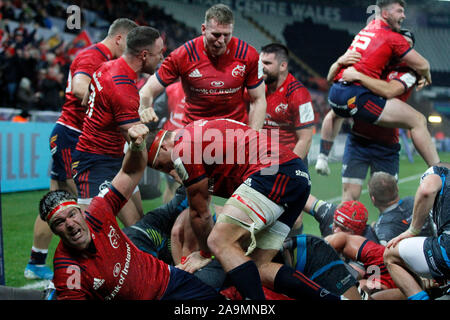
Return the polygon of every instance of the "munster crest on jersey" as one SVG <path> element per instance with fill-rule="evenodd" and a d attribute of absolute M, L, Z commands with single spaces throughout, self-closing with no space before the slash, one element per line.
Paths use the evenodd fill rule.
<path fill-rule="evenodd" d="M 245 71 L 246 65 L 242 65 L 238 64 L 232 71 L 232 76 L 235 77 L 244 77 L 245 75 Z"/>

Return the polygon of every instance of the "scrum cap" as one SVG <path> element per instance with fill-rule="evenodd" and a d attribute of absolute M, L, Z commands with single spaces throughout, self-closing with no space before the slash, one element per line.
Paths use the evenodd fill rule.
<path fill-rule="evenodd" d="M 368 212 L 365 206 L 361 202 L 357 201 L 347 201 L 343 202 L 341 206 L 335 210 L 334 215 L 334 223 L 341 227 L 351 230 L 358 235 L 362 235 L 366 227 L 366 224 L 368 220 Z"/>

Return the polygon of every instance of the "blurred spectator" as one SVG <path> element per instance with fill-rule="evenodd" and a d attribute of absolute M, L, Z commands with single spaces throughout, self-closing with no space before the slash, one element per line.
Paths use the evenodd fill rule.
<path fill-rule="evenodd" d="M 64 77 L 57 66 L 49 67 L 45 77 L 40 83 L 38 90 L 39 92 L 38 97 L 39 99 L 37 105 L 40 110 L 48 110 L 59 111 L 64 101 L 64 83 L 63 81 Z"/>
<path fill-rule="evenodd" d="M 15 50 L 12 46 L 5 51 L 5 58 L 1 67 L 2 69 L 3 83 L 6 87 L 7 91 L 7 97 L 6 104 L 10 107 L 14 107 L 15 103 L 15 98 L 16 90 L 19 79 L 20 68 L 19 63 L 19 59 L 15 52 Z"/>
<path fill-rule="evenodd" d="M 13 122 L 18 122 L 20 123 L 29 122 L 31 118 L 31 116 L 28 111 L 24 109 L 24 110 L 21 111 L 21 113 L 15 116 L 10 120 Z"/>
<path fill-rule="evenodd" d="M 8 20 L 13 20 L 15 19 L 15 15 L 14 8 L 11 1 L 1 1 L 0 6 L 0 11 L 3 19 Z"/>
<path fill-rule="evenodd" d="M 23 77 L 20 81 L 17 91 L 16 98 L 16 107 L 22 109 L 26 110 L 30 110 L 34 108 L 37 101 L 34 90 L 32 88 L 30 79 Z"/>

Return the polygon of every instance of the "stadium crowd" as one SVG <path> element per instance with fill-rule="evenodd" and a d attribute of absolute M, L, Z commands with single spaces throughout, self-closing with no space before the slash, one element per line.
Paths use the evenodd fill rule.
<path fill-rule="evenodd" d="M 234 14 L 228 6 L 217 3 L 206 11 L 200 34 L 141 1 L 95 2 L 80 1 L 75 3 L 96 12 L 109 24 L 106 38 L 76 51 L 73 43 L 60 42 L 52 47 L 24 26 L 25 22 L 49 29 L 51 22 L 46 16 L 64 16 L 63 8 L 50 2 L 2 2 L 2 78 L 6 92 L 2 103 L 26 110 L 37 108 L 63 110 L 50 139 L 53 163 L 50 191 L 41 199 L 35 227 L 35 240 L 24 276 L 53 280 L 56 299 L 99 299 L 218 300 L 222 299 L 281 300 L 359 300 L 363 299 L 414 300 L 436 298 L 446 294 L 450 272 L 448 257 L 449 246 L 450 164 L 442 163 L 423 129 L 422 114 L 416 115 L 400 96 L 431 83 L 430 65 L 413 47 L 413 35 L 400 28 L 406 14 L 403 0 L 377 0 L 381 14 L 358 35 L 345 53 L 330 68 L 331 93 L 328 102 L 291 69 L 287 47 L 273 42 L 259 49 L 233 35 Z M 310 194 L 312 182 L 308 172 L 308 157 L 315 123 L 321 115 L 330 122 L 323 121 L 321 151 L 315 170 L 327 176 L 327 159 L 335 134 L 324 138 L 323 132 L 338 130 L 344 118 L 353 118 L 355 124 L 346 144 L 347 168 L 342 174 L 343 196 L 340 205 L 324 202 Z M 410 129 L 427 166 L 415 196 L 399 199 L 397 181 L 399 148 L 397 127 Z M 146 166 L 162 172 L 178 187 L 166 204 L 143 215 L 138 185 Z M 368 186 L 372 202 L 380 213 L 375 225 L 368 225 L 368 211 L 358 199 L 369 167 L 372 171 Z M 322 238 L 301 234 L 302 212 L 312 215 L 319 224 Z M 61 239 L 54 256 L 53 271 L 46 265 L 49 241 L 53 233 Z M 392 106 L 402 109 L 415 120 L 399 119 Z M 227 137 L 215 140 L 213 153 L 204 135 Z M 227 199 L 223 207 L 212 204 L 212 195 Z M 18 28 L 9 31 L 7 19 L 19 20 Z M 391 95 L 376 91 L 379 86 L 397 90 Z M 239 151 L 257 149 L 257 155 L 248 152 L 239 160 Z M 247 133 L 227 139 L 229 131 Z M 216 161 L 220 154 L 233 162 Z M 156 107 L 163 97 L 163 108 Z M 196 159 L 198 148 L 203 159 Z M 78 278 L 73 284 L 72 270 Z M 2 287 L 0 293 L 11 294 Z"/>

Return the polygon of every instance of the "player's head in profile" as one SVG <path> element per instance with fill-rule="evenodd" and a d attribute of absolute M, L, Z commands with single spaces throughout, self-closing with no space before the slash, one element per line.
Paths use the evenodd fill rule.
<path fill-rule="evenodd" d="M 205 20 L 201 27 L 202 34 L 204 37 L 204 44 L 208 54 L 213 57 L 217 57 L 225 53 L 228 45 L 232 37 L 234 22 L 234 18 L 232 10 L 227 6 L 223 4 L 216 4 L 207 10 L 205 14 Z"/>
<path fill-rule="evenodd" d="M 361 202 L 352 200 L 343 202 L 334 212 L 333 231 L 334 233 L 339 232 L 344 232 L 357 235 L 363 235 L 368 219 L 368 212 L 365 206 Z"/>
<path fill-rule="evenodd" d="M 61 190 L 49 191 L 40 201 L 39 206 L 39 211 L 41 219 L 47 222 L 54 233 L 61 238 L 61 240 L 65 245 L 78 250 L 83 250 L 90 244 L 90 232 L 86 222 L 85 217 L 82 213 L 75 197 L 67 191 Z"/>
<path fill-rule="evenodd" d="M 111 42 L 112 44 L 110 49 L 113 56 L 113 58 L 117 58 L 121 56 L 124 52 L 126 47 L 126 37 L 130 31 L 139 26 L 135 22 L 127 18 L 118 18 L 111 24 L 108 30 L 107 37 L 106 36 L 107 41 Z"/>
<path fill-rule="evenodd" d="M 158 30 L 154 28 L 146 26 L 139 26 L 128 33 L 126 43 L 125 54 L 134 57 L 140 61 L 141 65 L 140 71 L 145 73 L 152 74 L 154 73 L 159 63 L 163 61 L 164 44 L 162 39 Z"/>
<path fill-rule="evenodd" d="M 368 189 L 370 197 L 373 203 L 377 207 L 385 207 L 390 205 L 394 202 L 398 200 L 399 194 L 398 188 L 397 181 L 396 177 L 386 172 L 379 171 L 373 173 L 368 182 Z"/>
<path fill-rule="evenodd" d="M 148 147 L 148 161 L 147 165 L 152 168 L 166 173 L 170 173 L 174 168 L 171 154 L 173 149 L 174 143 L 173 139 L 175 132 L 167 130 L 152 128 L 146 138 L 146 143 Z"/>
<path fill-rule="evenodd" d="M 405 13 L 405 8 L 406 4 L 404 0 L 377 0 L 376 5 L 379 7 L 380 11 L 379 13 L 381 18 L 385 20 L 385 21 L 390 27 L 393 31 L 399 32 L 402 24 L 405 18 L 406 18 Z"/>
<path fill-rule="evenodd" d="M 287 47 L 281 44 L 277 43 L 272 43 L 262 47 L 260 57 L 263 67 L 263 78 L 266 84 L 270 84 L 278 81 L 281 74 L 287 74 L 288 70 L 288 66 L 289 54 Z"/>

